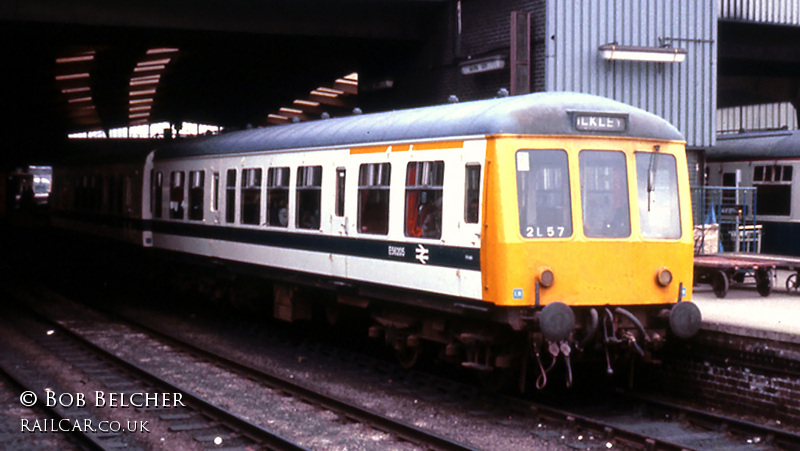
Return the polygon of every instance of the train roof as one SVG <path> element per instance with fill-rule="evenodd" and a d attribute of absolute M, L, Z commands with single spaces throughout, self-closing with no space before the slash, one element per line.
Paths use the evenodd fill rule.
<path fill-rule="evenodd" d="M 800 131 L 794 130 L 775 130 L 777 131 L 745 132 L 733 135 L 723 135 L 718 137 L 715 146 L 706 151 L 706 158 L 710 161 L 737 161 L 800 158 Z"/>
<path fill-rule="evenodd" d="M 353 116 L 254 129 L 176 142 L 156 150 L 155 160 L 225 154 L 234 154 L 275 150 L 302 149 L 398 142 L 429 139 L 507 134 L 548 135 L 618 135 L 679 141 L 684 141 L 684 137 L 676 128 L 660 117 L 631 106 L 604 98 L 581 93 L 549 92 L 403 110 Z M 586 126 L 576 131 L 575 117 L 583 112 L 626 118 L 624 130 L 605 131 L 587 121 Z"/>

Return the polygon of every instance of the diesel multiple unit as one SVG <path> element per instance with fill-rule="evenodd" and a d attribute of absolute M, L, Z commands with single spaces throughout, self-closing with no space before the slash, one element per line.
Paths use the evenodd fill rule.
<path fill-rule="evenodd" d="M 270 282 L 263 302 L 272 302 L 275 317 L 288 321 L 310 318 L 314 311 L 324 311 L 330 319 L 346 308 L 368 309 L 373 322 L 369 335 L 386 340 L 406 365 L 413 364 L 421 350 L 435 345 L 443 358 L 481 371 L 504 372 L 532 362 L 543 380 L 545 364 L 563 357 L 568 366 L 578 353 L 607 359 L 630 351 L 645 356 L 669 334 L 687 338 L 698 330 L 701 316 L 692 299 L 692 217 L 683 136 L 663 119 L 624 104 L 584 94 L 542 93 L 254 129 L 170 143 L 139 158 L 60 167 L 54 172 L 53 207 L 58 225 L 216 262 L 231 271 L 246 271 Z"/>

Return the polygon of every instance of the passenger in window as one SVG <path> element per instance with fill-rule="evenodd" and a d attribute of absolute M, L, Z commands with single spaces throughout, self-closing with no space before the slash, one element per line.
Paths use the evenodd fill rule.
<path fill-rule="evenodd" d="M 422 231 L 421 236 L 423 238 L 432 238 L 437 239 L 441 237 L 442 213 L 442 200 L 440 196 L 434 201 L 429 201 L 422 204 L 419 217 Z M 427 200 L 425 194 L 428 194 L 423 191 L 423 199 Z"/>
<path fill-rule="evenodd" d="M 318 210 L 305 209 L 302 213 L 302 216 L 300 220 L 300 224 L 301 228 L 310 229 L 318 229 L 320 225 L 319 216 Z"/>
<path fill-rule="evenodd" d="M 287 204 L 285 199 L 279 199 L 277 202 L 277 224 L 272 225 L 278 225 L 282 227 L 287 227 L 288 223 L 288 209 Z"/>

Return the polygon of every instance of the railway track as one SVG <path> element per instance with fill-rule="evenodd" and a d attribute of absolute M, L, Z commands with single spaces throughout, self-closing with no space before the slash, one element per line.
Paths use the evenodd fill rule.
<path fill-rule="evenodd" d="M 522 401 L 518 398 L 505 398 L 505 402 L 512 404 L 522 403 L 517 408 L 532 415 L 539 420 L 545 420 L 569 427 L 577 432 L 577 437 L 586 436 L 582 431 L 593 432 L 596 439 L 605 440 L 608 447 L 618 446 L 654 450 L 718 449 L 766 450 L 775 449 L 800 449 L 800 434 L 793 432 L 709 412 L 636 394 L 619 392 L 610 400 L 614 405 L 605 404 L 591 407 L 575 406 L 567 410 L 542 403 Z M 243 372 L 262 374 L 262 370 L 240 361 L 225 357 L 203 348 L 198 348 L 183 339 L 137 322 L 137 326 L 161 335 L 181 346 L 191 347 L 194 352 L 202 353 L 212 358 L 224 359 L 228 365 L 241 367 Z M 567 446 L 581 448 L 580 440 Z"/>
<path fill-rule="evenodd" d="M 180 355 L 185 372 L 190 366 L 186 361 L 193 361 L 199 373 L 211 366 L 233 374 L 227 379 L 238 378 L 259 386 L 260 390 L 252 392 L 263 403 L 270 404 L 270 397 L 280 398 L 280 404 L 287 404 L 287 397 L 292 399 L 291 403 L 306 406 L 293 409 L 301 411 L 301 417 L 290 423 L 301 429 L 303 421 L 315 415 L 313 430 L 306 433 L 316 435 L 307 448 L 319 448 L 320 437 L 328 431 L 333 438 L 322 440 L 329 445 L 335 445 L 343 423 L 357 424 L 361 426 L 361 433 L 371 443 L 362 449 L 377 449 L 387 447 L 395 449 L 470 450 L 475 448 L 385 416 L 289 380 L 275 376 L 242 363 L 211 352 L 140 325 L 124 324 L 117 319 L 106 319 L 99 328 L 93 315 L 87 315 L 87 320 L 63 320 L 51 327 L 59 329 L 58 337 L 68 337 L 109 360 L 120 360 L 113 365 L 122 365 L 164 387 L 154 391 L 161 393 L 178 393 L 191 400 L 192 406 L 202 406 L 203 411 L 198 414 L 179 413 L 168 418 L 183 419 L 202 416 L 215 418 L 208 427 L 198 423 L 170 428 L 171 432 L 189 428 L 203 430 L 217 424 L 229 425 L 243 437 L 253 438 L 253 446 L 257 448 L 282 449 L 307 449 L 302 439 L 286 439 L 252 422 L 245 420 L 178 386 L 166 382 L 163 377 L 146 370 L 140 365 L 113 355 L 113 353 L 94 343 L 100 335 L 108 336 L 112 328 L 117 330 L 116 338 L 127 336 L 131 341 L 127 343 L 117 342 L 122 347 L 136 346 L 165 353 L 167 361 Z M 203 432 L 199 441 L 222 437 L 221 433 L 216 435 Z M 227 443 L 231 440 L 232 432 L 225 434 Z M 107 379 L 117 379 L 117 376 L 102 376 Z M 152 354 L 146 361 L 157 358 Z M 265 387 L 271 395 L 264 395 Z M 375 431 L 364 433 L 364 429 Z M 58 353 L 65 352 L 57 348 Z"/>
<path fill-rule="evenodd" d="M 587 437 L 580 432 L 594 432 L 595 439 L 605 440 L 607 446 L 618 446 L 640 449 L 661 450 L 714 449 L 770 450 L 775 449 L 800 449 L 800 434 L 696 409 L 689 407 L 628 393 L 620 393 L 614 400 L 614 406 L 605 405 L 588 409 L 581 407 L 566 410 L 544 404 L 521 401 L 517 398 L 505 398 L 509 404 L 524 403 L 520 410 L 533 415 L 537 419 L 568 426 L 576 431 L 578 437 Z M 196 348 L 182 339 L 137 322 L 138 326 L 159 334 L 179 345 L 192 347 L 196 352 L 205 354 L 212 358 L 223 358 L 229 365 L 241 366 L 243 371 L 261 374 L 261 370 L 239 361 L 218 355 L 204 348 Z M 580 440 L 567 446 L 581 448 Z"/>
<path fill-rule="evenodd" d="M 23 450 L 30 449 L 34 444 L 37 449 L 84 450 L 94 449 L 94 444 L 83 439 L 83 435 L 53 434 L 39 434 L 36 438 L 22 432 L 23 425 L 32 424 L 36 421 L 57 421 L 61 420 L 46 409 L 35 406 L 28 408 L 20 405 L 20 393 L 25 391 L 24 386 L 20 385 L 0 367 L 0 441 L 5 449 Z"/>
<path fill-rule="evenodd" d="M 609 403 L 589 406 L 575 406 L 560 408 L 515 399 L 508 399 L 515 407 L 540 421 L 558 421 L 568 423 L 584 439 L 591 436 L 595 441 L 606 441 L 608 449 L 613 445 L 636 449 L 657 450 L 800 450 L 800 434 L 734 418 L 634 394 L 620 393 Z"/>
<path fill-rule="evenodd" d="M 569 448 L 588 449 L 599 447 L 662 450 L 703 449 L 731 449 L 754 450 L 777 449 L 800 449 L 800 436 L 790 432 L 689 408 L 648 399 L 635 399 L 630 395 L 614 396 L 612 403 L 571 406 L 567 408 L 526 401 L 518 398 L 496 398 L 494 402 L 502 403 L 531 419 L 531 433 L 551 442 L 559 442 Z M 387 419 L 367 419 L 362 409 L 340 400 L 316 400 L 318 394 L 289 380 L 265 373 L 263 369 L 228 356 L 223 356 L 191 343 L 187 340 L 141 324 L 126 326 L 139 330 L 137 337 L 158 335 L 158 340 L 174 349 L 182 349 L 216 365 L 233 369 L 245 378 L 259 380 L 276 390 L 287 393 L 313 405 L 323 405 L 325 409 L 336 411 L 339 416 L 361 422 L 371 422 L 376 429 L 386 430 L 394 426 L 379 424 Z M 414 431 L 392 432 L 408 442 L 422 444 Z M 463 446 L 456 443 L 423 446 L 435 449 L 454 449 L 446 446 Z M 534 423 L 544 423 L 554 426 L 539 432 Z M 559 428 L 572 431 L 572 435 L 559 432 Z"/>
<path fill-rule="evenodd" d="M 135 364 L 110 353 L 63 326 L 39 315 L 23 317 L 17 311 L 15 319 L 26 328 L 15 327 L 18 341 L 27 339 L 36 342 L 41 353 L 4 352 L 0 364 L 4 372 L 22 391 L 18 401 L 24 405 L 31 404 L 44 411 L 48 418 L 20 420 L 21 433 L 67 433 L 71 436 L 78 436 L 87 447 L 94 449 L 129 447 L 138 448 L 151 441 L 148 435 L 169 432 L 168 447 L 178 449 L 205 449 L 222 445 L 249 449 L 302 450 L 306 448 L 247 420 L 237 416 Z M 67 372 L 77 372 L 85 388 L 78 388 L 68 380 L 64 381 L 53 372 L 54 357 L 60 359 Z M 115 408 L 124 411 L 134 407 L 136 414 L 128 411 L 125 419 L 110 412 Z"/>

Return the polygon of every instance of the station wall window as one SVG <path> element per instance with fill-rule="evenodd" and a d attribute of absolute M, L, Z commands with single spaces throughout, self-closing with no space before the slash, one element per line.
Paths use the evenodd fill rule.
<path fill-rule="evenodd" d="M 163 175 L 161 171 L 157 172 L 153 171 L 151 178 L 151 212 L 155 218 L 161 218 L 162 216 L 163 181 Z"/>
<path fill-rule="evenodd" d="M 753 174 L 753 184 L 757 188 L 756 195 L 757 215 L 787 216 L 791 215 L 791 187 L 793 176 L 793 167 L 788 165 L 767 165 L 763 166 L 755 166 Z"/>
<path fill-rule="evenodd" d="M 519 150 L 516 155 L 516 172 L 520 233 L 524 238 L 558 238 L 572 236 L 572 221 L 568 158 L 565 150 L 553 149 L 543 150 Z"/>
<path fill-rule="evenodd" d="M 297 190 L 296 197 L 297 204 L 296 225 L 298 228 L 309 229 L 320 229 L 321 184 L 322 166 L 304 166 L 298 168 L 296 186 Z"/>
<path fill-rule="evenodd" d="M 584 234 L 591 238 L 621 238 L 630 236 L 631 232 L 628 184 L 626 158 L 624 152 L 612 151 L 582 150 L 579 155 L 579 163 Z"/>
<path fill-rule="evenodd" d="M 204 219 L 204 187 L 205 171 L 199 170 L 201 171 L 191 171 L 190 174 L 189 199 L 189 219 L 201 221 Z"/>
<path fill-rule="evenodd" d="M 465 194 L 464 219 L 466 223 L 478 223 L 479 219 L 480 191 L 480 186 L 481 168 L 480 164 L 467 164 L 465 171 Z"/>
<path fill-rule="evenodd" d="M 243 169 L 241 184 L 241 223 L 257 225 L 260 221 L 261 194 L 262 176 L 262 169 L 258 168 Z"/>
<path fill-rule="evenodd" d="M 225 218 L 227 223 L 233 223 L 235 220 L 235 206 L 237 179 L 237 173 L 236 169 L 228 169 L 226 177 L 226 205 Z"/>
<path fill-rule="evenodd" d="M 359 171 L 359 177 L 358 190 L 359 194 L 358 205 L 358 228 L 361 233 L 388 235 L 389 203 L 389 195 L 391 168 L 390 163 L 378 163 L 376 164 L 361 164 Z"/>
<path fill-rule="evenodd" d="M 335 212 L 336 216 L 340 217 L 344 216 L 345 206 L 345 190 L 346 172 L 345 168 L 336 168 L 336 189 Z"/>
<path fill-rule="evenodd" d="M 409 237 L 416 237 L 437 239 L 441 237 L 442 219 L 442 204 L 444 165 L 444 161 L 428 161 L 424 162 L 408 162 L 406 178 L 405 215 L 405 235 Z"/>
<path fill-rule="evenodd" d="M 171 173 L 170 208 L 170 219 L 184 219 L 184 202 L 185 172 L 181 171 L 174 171 Z"/>
<path fill-rule="evenodd" d="M 268 211 L 267 212 L 267 223 L 271 226 L 288 227 L 288 213 L 289 185 L 290 171 L 288 167 L 277 167 L 275 168 L 269 168 L 268 173 L 267 196 Z"/>

